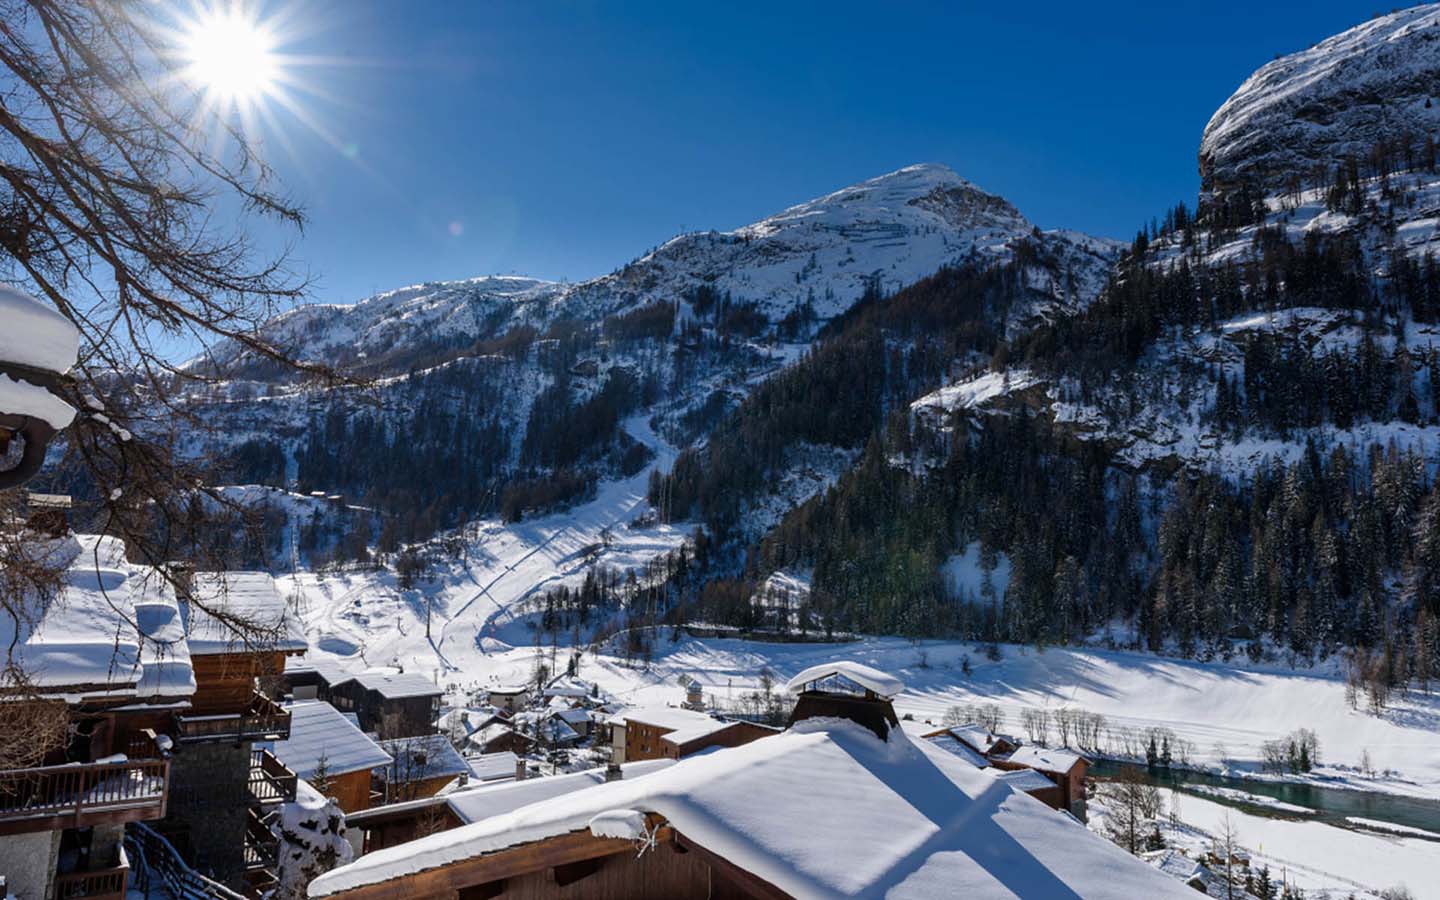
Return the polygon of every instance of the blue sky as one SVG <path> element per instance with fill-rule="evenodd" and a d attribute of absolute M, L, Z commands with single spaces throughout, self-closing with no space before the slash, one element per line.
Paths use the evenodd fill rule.
<path fill-rule="evenodd" d="M 287 189 L 311 214 L 307 232 L 292 241 L 295 260 L 319 277 L 314 300 L 343 303 L 402 284 L 498 272 L 577 280 L 608 272 L 683 229 L 734 228 L 789 205 L 913 162 L 942 162 L 987 190 L 1004 195 L 1041 227 L 1067 227 L 1127 239 L 1139 223 L 1196 192 L 1195 149 L 1209 115 L 1256 66 L 1369 18 L 1372 7 L 1340 2 L 1210 2 L 1203 4 L 1009 3 L 997 4 L 518 2 L 318 0 L 293 17 L 304 30 L 284 50 L 334 59 L 296 71 L 318 90 L 302 107 L 330 133 L 328 141 L 278 109 L 264 149 Z"/>

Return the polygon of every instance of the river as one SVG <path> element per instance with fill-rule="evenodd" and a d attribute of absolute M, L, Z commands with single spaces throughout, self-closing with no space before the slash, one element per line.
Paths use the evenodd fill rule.
<path fill-rule="evenodd" d="M 1354 817 L 1440 834 L 1440 801 L 1376 792 L 1303 783 L 1249 779 L 1181 769 L 1160 769 L 1152 772 L 1140 765 L 1135 767 L 1148 781 L 1157 785 L 1195 794 L 1209 800 L 1242 809 L 1248 813 L 1271 817 L 1323 822 L 1341 827 L 1356 827 L 1347 819 Z M 1312 810 L 1314 814 L 1303 814 L 1204 791 L 1205 787 L 1230 789 L 1264 797 Z M 1108 760 L 1098 760 L 1091 766 L 1090 776 L 1102 780 L 1112 779 L 1118 775 L 1124 764 Z"/>

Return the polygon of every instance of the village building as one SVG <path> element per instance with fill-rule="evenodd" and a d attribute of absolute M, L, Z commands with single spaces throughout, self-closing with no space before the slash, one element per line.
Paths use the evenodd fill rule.
<path fill-rule="evenodd" d="M 505 722 L 495 721 L 471 734 L 465 741 L 465 746 L 468 752 L 483 755 L 507 751 L 521 754 L 528 753 L 535 743 L 534 739 L 517 731 Z"/>
<path fill-rule="evenodd" d="M 433 733 L 433 724 L 439 715 L 442 690 L 430 679 L 417 673 L 367 672 L 349 675 L 346 679 L 329 685 L 329 702 L 343 712 L 355 712 L 363 731 L 376 733 L 382 739 L 410 737 Z"/>
<path fill-rule="evenodd" d="M 585 708 L 555 709 L 551 714 L 551 718 L 561 722 L 576 735 L 579 740 L 585 740 L 590 738 L 594 730 L 594 717 L 591 710 Z"/>
<path fill-rule="evenodd" d="M 488 689 L 488 704 L 504 711 L 512 713 L 523 709 L 534 695 L 534 686 L 530 684 L 496 685 Z"/>
<path fill-rule="evenodd" d="M 256 743 L 286 738 L 291 724 L 290 713 L 265 692 L 279 687 L 287 656 L 302 654 L 308 647 L 304 634 L 270 574 L 262 572 L 196 573 L 190 577 L 179 605 L 197 688 L 188 709 L 177 712 L 171 802 L 166 819 L 157 829 L 192 866 L 230 885 L 264 880 L 272 862 L 273 839 L 262 820 L 278 803 L 294 797 L 294 775 Z M 247 622 L 249 634 L 236 635 L 234 622 Z"/>
<path fill-rule="evenodd" d="M 350 675 L 338 665 L 326 659 L 302 658 L 288 661 L 284 674 L 285 689 L 289 699 L 297 701 L 317 699 L 330 702 L 330 686 L 349 679 Z"/>
<path fill-rule="evenodd" d="M 1006 735 L 996 734 L 977 724 L 968 723 L 943 729 L 930 734 L 935 735 L 944 734 L 966 746 L 987 760 L 1007 757 L 1021 746 L 1021 742 L 1017 739 Z"/>
<path fill-rule="evenodd" d="M 388 765 L 392 758 L 374 741 L 327 703 L 310 699 L 288 705 L 291 716 L 291 731 L 287 739 L 268 744 L 268 750 L 290 770 L 336 800 L 342 810 L 348 813 L 366 809 L 371 805 L 372 773 L 375 768 Z"/>
<path fill-rule="evenodd" d="M 464 745 L 467 739 L 478 731 L 496 722 L 503 724 L 509 721 L 502 717 L 499 710 L 490 706 L 459 707 L 446 710 L 435 720 L 435 731 L 448 736 L 456 745 Z"/>
<path fill-rule="evenodd" d="M 432 796 L 458 779 L 468 780 L 471 768 L 443 733 L 381 741 L 380 746 L 391 758 L 390 763 L 375 770 L 373 791 L 388 803 L 426 798 Z"/>
<path fill-rule="evenodd" d="M 513 752 L 503 751 L 497 753 L 469 756 L 465 758 L 469 771 L 469 781 L 476 785 L 497 783 L 505 781 L 523 779 L 525 762 Z"/>
<path fill-rule="evenodd" d="M 612 741 L 612 762 L 620 763 L 657 759 L 679 759 L 712 747 L 733 747 L 776 734 L 775 729 L 749 722 L 720 719 L 707 714 L 679 707 L 665 706 L 650 706 L 625 709 L 607 719 Z"/>
<path fill-rule="evenodd" d="M 1086 803 L 1085 780 L 1090 763 L 1084 756 L 1072 750 L 1025 746 L 1015 750 L 1008 757 L 991 759 L 992 765 L 999 769 L 1010 771 L 1021 769 L 1033 770 L 1051 780 L 1060 790 L 1060 804 L 1057 808 L 1066 810 L 1084 822 L 1086 815 Z"/>
<path fill-rule="evenodd" d="M 854 671 L 866 688 L 848 706 L 816 702 L 810 708 L 842 708 L 855 716 L 800 715 L 785 733 L 681 760 L 648 774 L 596 784 L 514 808 L 494 803 L 468 824 L 375 851 L 315 879 L 309 896 L 342 900 L 420 900 L 445 897 L 478 898 L 778 898 L 828 896 L 883 896 L 890 900 L 924 900 L 949 896 L 1084 897 L 1088 900 L 1187 899 L 1193 891 L 1025 795 L 945 752 L 890 726 L 880 737 L 871 725 L 892 720 L 889 684 Z M 543 780 L 462 793 L 448 800 L 451 807 L 510 789 L 523 791 Z M 820 701 L 839 692 L 823 683 L 812 690 Z"/>
<path fill-rule="evenodd" d="M 1236 900 L 1260 900 L 1253 893 L 1244 889 L 1243 884 L 1229 883 L 1219 869 L 1223 869 L 1223 862 L 1210 859 L 1203 861 L 1194 859 L 1174 847 L 1141 854 L 1141 858 L 1157 869 L 1178 880 L 1203 895 L 1232 898 Z"/>
<path fill-rule="evenodd" d="M 981 752 L 977 750 L 969 743 L 960 739 L 948 728 L 924 734 L 923 739 L 935 746 L 963 760 L 978 769 L 983 769 L 989 766 L 989 762 Z"/>

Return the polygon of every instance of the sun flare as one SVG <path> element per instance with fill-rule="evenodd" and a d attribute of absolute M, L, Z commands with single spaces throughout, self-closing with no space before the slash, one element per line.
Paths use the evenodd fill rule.
<path fill-rule="evenodd" d="M 216 100 L 227 103 L 249 103 L 273 91 L 280 72 L 274 37 L 263 24 L 238 7 L 212 10 L 190 23 L 184 36 L 183 47 L 186 77 L 198 87 L 213 94 Z"/>

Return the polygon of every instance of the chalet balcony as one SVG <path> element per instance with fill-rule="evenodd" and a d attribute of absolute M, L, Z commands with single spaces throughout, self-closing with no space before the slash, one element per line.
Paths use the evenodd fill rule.
<path fill-rule="evenodd" d="M 167 811 L 170 760 L 166 759 L 146 759 L 111 763 L 71 763 L 53 766 L 0 771 L 0 835 L 162 819 Z"/>
<path fill-rule="evenodd" d="M 243 711 L 211 711 L 196 709 L 175 716 L 177 736 L 181 742 L 190 743 L 217 741 L 268 740 L 285 740 L 290 736 L 291 712 L 256 691 Z"/>
<path fill-rule="evenodd" d="M 298 779 L 296 775 L 268 750 L 252 750 L 248 786 L 248 791 L 253 805 L 264 806 L 295 799 Z"/>
<path fill-rule="evenodd" d="M 123 848 L 117 847 L 114 865 L 103 869 L 82 872 L 64 873 L 57 875 L 54 884 L 54 900 L 124 900 L 128 886 L 129 862 Z"/>

